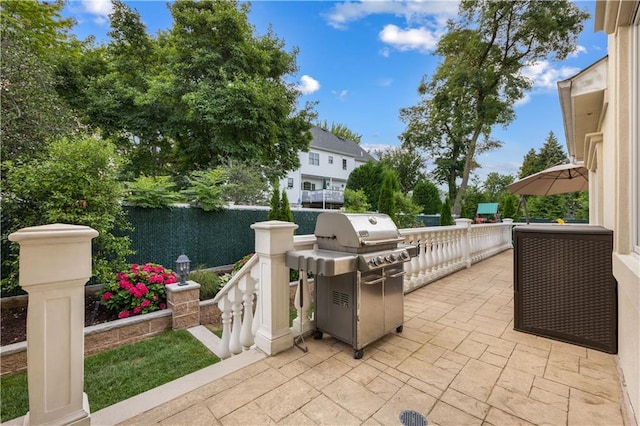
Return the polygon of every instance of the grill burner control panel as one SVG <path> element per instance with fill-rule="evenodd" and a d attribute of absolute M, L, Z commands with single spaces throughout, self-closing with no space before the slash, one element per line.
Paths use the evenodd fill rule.
<path fill-rule="evenodd" d="M 392 250 L 362 254 L 359 257 L 359 270 L 369 270 L 400 264 L 410 260 L 411 256 L 406 248 L 400 248 Z"/>

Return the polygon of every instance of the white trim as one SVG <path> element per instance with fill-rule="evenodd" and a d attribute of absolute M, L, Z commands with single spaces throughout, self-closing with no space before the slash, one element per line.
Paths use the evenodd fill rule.
<path fill-rule="evenodd" d="M 634 25 L 632 29 L 631 46 L 632 63 L 631 68 L 631 77 L 632 93 L 630 99 L 630 118 L 630 137 L 632 165 L 631 169 L 632 175 L 631 191 L 632 211 L 632 220 L 633 250 L 640 255 L 640 145 L 640 39 L 640 13 L 636 13 Z"/>

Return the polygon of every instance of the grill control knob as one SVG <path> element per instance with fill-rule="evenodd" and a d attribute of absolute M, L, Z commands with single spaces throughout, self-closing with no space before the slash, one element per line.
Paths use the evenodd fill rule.
<path fill-rule="evenodd" d="M 396 254 L 393 254 L 393 253 L 389 255 L 388 258 L 390 262 L 393 262 L 397 260 L 397 258 Z"/>
<path fill-rule="evenodd" d="M 404 260 L 408 259 L 410 257 L 408 253 L 409 252 L 403 251 L 401 254 L 401 258 Z"/>
<path fill-rule="evenodd" d="M 384 263 L 384 258 L 382 256 L 378 256 L 374 258 L 374 263 L 375 265 L 379 265 L 383 263 Z"/>

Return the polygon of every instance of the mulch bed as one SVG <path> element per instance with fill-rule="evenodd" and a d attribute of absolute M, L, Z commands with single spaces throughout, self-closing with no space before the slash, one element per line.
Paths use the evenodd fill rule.
<path fill-rule="evenodd" d="M 1 310 L 0 327 L 0 344 L 3 346 L 27 340 L 26 339 L 26 329 L 27 305 L 22 306 L 4 307 Z M 108 311 L 104 306 L 99 306 L 97 312 L 95 309 L 97 300 L 99 301 L 98 297 L 93 294 L 87 294 L 85 298 L 85 326 L 89 326 L 115 320 L 117 319 L 117 312 Z"/>

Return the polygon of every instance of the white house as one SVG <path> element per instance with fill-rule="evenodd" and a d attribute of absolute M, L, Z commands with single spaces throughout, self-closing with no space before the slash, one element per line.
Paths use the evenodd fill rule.
<path fill-rule="evenodd" d="M 369 160 L 375 160 L 370 154 L 353 141 L 341 138 L 324 129 L 315 126 L 310 129 L 313 136 L 308 153 L 300 151 L 299 156 L 301 168 L 290 173 L 280 181 L 280 190 L 286 191 L 290 204 L 314 207 L 341 207 L 343 203 L 343 193 L 350 173 L 356 168 L 364 164 Z"/>
<path fill-rule="evenodd" d="M 577 161 L 584 161 L 589 171 L 590 223 L 613 230 L 614 240 L 612 259 L 613 273 L 617 281 L 618 301 L 618 363 L 623 374 L 630 402 L 635 412 L 636 423 L 640 420 L 640 0 L 597 0 L 596 6 L 595 30 L 608 34 L 607 56 L 569 79 L 558 83 L 568 151 Z"/>

